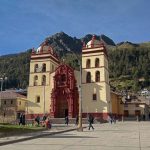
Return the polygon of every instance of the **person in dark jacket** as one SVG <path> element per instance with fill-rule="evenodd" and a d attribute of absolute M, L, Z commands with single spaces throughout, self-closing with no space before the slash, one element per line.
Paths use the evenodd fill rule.
<path fill-rule="evenodd" d="M 23 112 L 22 117 L 22 125 L 25 125 L 25 114 Z"/>
<path fill-rule="evenodd" d="M 79 118 L 77 114 L 76 119 L 75 125 L 78 125 Z"/>
<path fill-rule="evenodd" d="M 65 124 L 69 125 L 68 124 L 69 122 L 69 119 L 67 115 L 65 118 Z"/>
<path fill-rule="evenodd" d="M 37 121 L 38 127 L 40 124 L 40 116 L 38 114 L 35 119 L 36 123 Z"/>
<path fill-rule="evenodd" d="M 92 124 L 94 123 L 94 118 L 90 113 L 88 117 L 89 127 L 89 131 L 91 127 L 94 131 L 94 128 Z"/>
<path fill-rule="evenodd" d="M 22 125 L 23 114 L 21 113 L 19 117 L 19 125 Z"/>

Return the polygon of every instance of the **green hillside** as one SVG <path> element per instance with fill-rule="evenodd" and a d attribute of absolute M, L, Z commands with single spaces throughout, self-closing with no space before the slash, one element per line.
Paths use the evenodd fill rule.
<path fill-rule="evenodd" d="M 109 63 L 110 81 L 111 85 L 118 89 L 122 90 L 123 89 L 138 90 L 145 87 L 149 87 L 150 85 L 149 77 L 150 73 L 149 64 L 150 66 L 150 42 L 140 43 L 123 42 L 116 44 L 108 37 L 104 35 L 96 35 L 96 38 L 102 41 L 106 44 L 108 49 Z M 4 88 L 25 88 L 28 86 L 29 76 L 29 65 L 31 50 L 18 54 L 12 54 L 0 57 L 0 74 L 6 73 L 8 80 L 4 85 Z M 62 32 L 46 38 L 48 42 L 53 48 L 59 56 L 61 60 L 64 59 L 67 64 L 76 69 L 80 69 L 78 64 L 77 59 L 81 59 L 81 51 L 83 42 L 87 43 L 93 35 L 89 34 L 84 37 L 80 39 L 73 37 L 69 36 L 63 32 Z M 77 53 L 75 54 L 72 53 Z"/>

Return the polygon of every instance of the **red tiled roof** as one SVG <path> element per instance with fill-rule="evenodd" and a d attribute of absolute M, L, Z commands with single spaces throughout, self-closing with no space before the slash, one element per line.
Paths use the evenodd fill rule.
<path fill-rule="evenodd" d="M 0 92 L 0 99 L 16 99 L 18 97 L 23 98 L 27 98 L 27 97 L 16 92 L 12 91 L 4 91 Z"/>

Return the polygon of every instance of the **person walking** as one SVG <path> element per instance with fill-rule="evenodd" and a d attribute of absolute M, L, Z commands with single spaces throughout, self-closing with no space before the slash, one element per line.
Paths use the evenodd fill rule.
<path fill-rule="evenodd" d="M 77 114 L 76 119 L 75 125 L 78 125 L 79 118 Z"/>
<path fill-rule="evenodd" d="M 23 125 L 22 124 L 23 120 L 22 122 L 23 118 L 23 114 L 21 113 L 19 117 L 19 125 Z"/>
<path fill-rule="evenodd" d="M 47 125 L 45 125 L 47 129 L 51 129 L 52 125 L 50 121 L 50 118 L 48 116 L 46 120 L 45 119 L 45 124 Z"/>
<path fill-rule="evenodd" d="M 112 116 L 112 123 L 113 121 L 115 125 L 116 123 L 116 116 L 114 116 L 116 115 Z"/>
<path fill-rule="evenodd" d="M 25 113 L 23 113 L 22 116 L 22 125 L 26 126 L 25 125 Z"/>
<path fill-rule="evenodd" d="M 40 124 L 40 116 L 38 114 L 35 119 L 35 122 L 36 120 L 38 127 Z"/>
<path fill-rule="evenodd" d="M 94 123 L 94 117 L 90 114 L 89 113 L 88 119 L 89 125 L 89 129 L 88 127 L 89 131 L 91 127 L 94 131 L 94 128 L 92 124 Z"/>
<path fill-rule="evenodd" d="M 65 124 L 69 125 L 68 124 L 69 122 L 69 119 L 67 115 L 65 118 Z"/>

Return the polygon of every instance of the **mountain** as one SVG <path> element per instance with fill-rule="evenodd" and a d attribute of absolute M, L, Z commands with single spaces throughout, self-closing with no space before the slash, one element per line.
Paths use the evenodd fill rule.
<path fill-rule="evenodd" d="M 56 34 L 46 38 L 45 40 L 48 41 L 49 45 L 50 45 L 54 48 L 53 49 L 57 51 L 58 55 L 61 55 L 70 51 L 74 51 L 76 53 L 80 53 L 82 48 L 82 44 L 81 40 L 76 38 L 76 37 L 73 38 L 69 36 L 63 32 L 59 32 L 61 33 L 56 33 Z"/>
<path fill-rule="evenodd" d="M 149 67 L 150 63 L 150 42 L 138 43 L 132 43 L 128 41 L 115 44 L 112 39 L 111 39 L 105 35 L 95 35 L 97 39 L 101 40 L 107 45 L 108 51 L 109 63 L 110 81 L 111 85 L 115 87 L 120 90 L 125 89 L 123 88 L 134 90 L 138 90 L 142 88 L 150 86 L 150 79 L 149 81 L 150 69 Z M 5 72 L 9 80 L 4 84 L 4 88 L 25 88 L 28 86 L 29 76 L 29 67 L 31 50 L 27 50 L 26 52 L 18 54 L 13 54 L 2 56 L 0 58 L 0 76 Z M 81 53 L 83 42 L 87 43 L 91 39 L 93 35 L 89 34 L 79 39 L 75 37 L 71 37 L 63 32 L 60 32 L 46 38 L 45 41 L 47 41 L 49 45 L 51 45 L 58 55 L 59 55 L 60 59 L 64 59 L 67 64 L 76 69 L 79 69 L 78 59 L 81 59 Z"/>
<path fill-rule="evenodd" d="M 77 54 L 81 53 L 82 45 L 83 47 L 83 42 L 88 43 L 86 42 L 90 41 L 93 35 L 92 34 L 88 34 L 82 38 L 80 39 L 75 38 L 77 37 L 73 37 L 69 36 L 63 32 L 59 32 L 61 33 L 56 33 L 56 34 L 46 38 L 45 40 L 48 41 L 49 45 L 51 45 L 56 52 L 61 56 L 66 54 L 68 52 L 73 51 L 75 53 L 79 53 Z M 108 45 L 116 46 L 115 45 L 115 44 L 112 39 L 111 39 L 108 37 L 104 35 L 96 35 L 96 38 L 100 40 L 102 40 Z"/>

